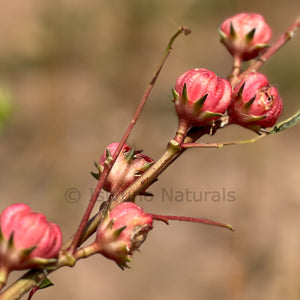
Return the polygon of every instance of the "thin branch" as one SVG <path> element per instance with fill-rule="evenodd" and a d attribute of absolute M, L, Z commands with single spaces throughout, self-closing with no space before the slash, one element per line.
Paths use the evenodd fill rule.
<path fill-rule="evenodd" d="M 192 148 L 221 148 L 225 146 L 235 145 L 242 144 L 248 144 L 253 143 L 262 138 L 270 134 L 267 132 L 265 132 L 260 135 L 254 138 L 248 140 L 234 141 L 227 142 L 211 143 L 185 143 L 181 145 L 181 148 L 185 149 Z"/>
<path fill-rule="evenodd" d="M 183 26 L 179 28 L 175 34 L 170 39 L 165 51 L 162 59 L 158 67 L 145 92 L 127 129 L 124 134 L 122 139 L 117 148 L 113 156 L 112 162 L 109 166 L 105 165 L 98 182 L 96 187 L 90 200 L 87 208 L 83 216 L 77 231 L 75 235 L 71 245 L 69 251 L 73 253 L 79 244 L 82 235 L 85 227 L 89 219 L 91 213 L 102 189 L 105 181 L 108 175 L 123 147 L 133 128 L 137 121 L 146 102 L 163 67 L 172 49 L 173 44 L 176 38 L 182 33 L 188 34 L 192 31 L 188 28 Z"/>
<path fill-rule="evenodd" d="M 167 225 L 169 220 L 182 221 L 189 222 L 193 222 L 200 223 L 208 225 L 216 226 L 229 229 L 229 230 L 234 231 L 235 231 L 231 225 L 226 224 L 222 223 L 207 219 L 202 218 L 198 218 L 179 216 L 159 215 L 155 214 L 151 214 L 152 218 L 155 220 L 157 220 L 165 222 Z"/>

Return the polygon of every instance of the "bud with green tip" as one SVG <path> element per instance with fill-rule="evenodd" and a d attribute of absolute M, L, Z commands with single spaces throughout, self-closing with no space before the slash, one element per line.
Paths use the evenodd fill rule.
<path fill-rule="evenodd" d="M 10 205 L 0 215 L 0 285 L 5 283 L 8 273 L 12 270 L 17 270 L 31 268 L 36 268 L 44 266 L 48 264 L 54 263 L 60 249 L 62 244 L 62 234 L 60 228 L 55 224 L 47 221 L 46 217 L 40 213 L 34 213 L 28 205 L 22 203 Z"/>
<path fill-rule="evenodd" d="M 235 87 L 233 99 L 228 109 L 228 115 L 231 123 L 235 123 L 248 128 L 252 129 L 256 131 L 262 128 L 270 127 L 274 126 L 282 111 L 282 101 L 276 87 L 270 85 L 266 76 L 260 73 L 253 72 L 250 73 Z"/>
<path fill-rule="evenodd" d="M 216 120 L 220 118 L 226 110 L 231 100 L 232 92 L 230 83 L 225 79 L 219 77 L 212 71 L 202 68 L 198 68 L 187 71 L 177 79 L 175 87 L 173 90 L 174 101 L 177 114 L 179 118 L 179 123 L 185 123 L 188 127 L 190 126 L 199 127 L 211 125 Z"/>
<path fill-rule="evenodd" d="M 250 13 L 240 13 L 230 18 L 226 19 L 219 27 L 219 31 L 221 38 L 221 42 L 225 45 L 228 50 L 233 56 L 238 57 L 242 60 L 246 61 L 250 59 L 254 58 L 258 56 L 264 52 L 271 38 L 271 29 L 262 16 L 258 14 Z"/>

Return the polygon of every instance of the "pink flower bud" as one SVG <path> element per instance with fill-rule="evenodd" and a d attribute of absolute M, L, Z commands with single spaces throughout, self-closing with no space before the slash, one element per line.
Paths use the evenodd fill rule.
<path fill-rule="evenodd" d="M 97 233 L 96 244 L 98 248 L 98 252 L 102 253 L 106 257 L 114 261 L 122 268 L 127 266 L 126 263 L 130 261 L 133 251 L 137 250 L 145 240 L 149 231 L 152 229 L 152 224 L 153 220 L 151 214 L 145 213 L 141 207 L 131 202 L 124 202 L 115 207 L 109 214 L 104 221 L 98 228 Z"/>
<path fill-rule="evenodd" d="M 141 175 L 154 163 L 153 159 L 147 156 L 140 153 L 142 151 L 135 151 L 125 144 L 122 150 L 110 172 L 104 184 L 104 189 L 114 195 L 120 194 L 122 192 Z M 118 147 L 118 143 L 113 143 L 108 145 L 106 149 L 108 149 L 112 157 Z M 99 166 L 104 167 L 104 163 L 106 159 L 106 152 L 101 157 L 99 162 Z"/>
<path fill-rule="evenodd" d="M 231 54 L 240 58 L 245 61 L 256 57 L 264 52 L 271 38 L 271 29 L 264 19 L 262 15 L 256 14 L 241 13 L 227 19 L 223 22 L 219 28 L 219 30 L 221 37 L 221 41 L 226 47 Z"/>
<path fill-rule="evenodd" d="M 255 130 L 262 128 L 270 127 L 274 126 L 282 111 L 282 101 L 275 86 L 270 86 L 270 85 L 265 75 L 253 72 L 248 74 L 236 87 L 234 90 L 234 95 L 233 100 L 228 109 L 228 114 L 230 118 L 230 122 Z"/>
<path fill-rule="evenodd" d="M 175 87 L 173 91 L 175 107 L 179 120 L 183 120 L 189 124 L 189 126 L 195 126 L 200 127 L 209 125 L 222 116 L 230 103 L 232 92 L 230 83 L 225 79 L 218 77 L 214 72 L 201 68 L 197 68 L 188 71 L 183 74 L 177 79 Z"/>
<path fill-rule="evenodd" d="M 0 216 L 0 269 L 12 270 L 15 269 L 23 269 L 40 266 L 37 262 L 40 259 L 47 259 L 54 258 L 57 256 L 62 244 L 62 234 L 59 228 L 56 224 L 47 221 L 45 216 L 40 213 L 35 213 L 25 204 L 13 204 L 5 209 Z"/>

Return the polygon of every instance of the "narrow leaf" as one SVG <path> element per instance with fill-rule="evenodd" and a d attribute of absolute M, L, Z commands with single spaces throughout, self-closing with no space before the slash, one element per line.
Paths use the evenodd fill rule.
<path fill-rule="evenodd" d="M 270 132 L 271 134 L 278 133 L 294 126 L 298 123 L 300 122 L 300 111 L 296 113 L 296 114 L 289 118 L 277 125 L 273 127 L 271 131 Z"/>

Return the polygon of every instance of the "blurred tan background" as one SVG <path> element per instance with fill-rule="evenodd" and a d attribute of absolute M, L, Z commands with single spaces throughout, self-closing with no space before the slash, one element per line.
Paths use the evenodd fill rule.
<path fill-rule="evenodd" d="M 35 210 L 45 213 L 50 220 L 60 225 L 66 239 L 75 231 L 96 182 L 89 174 L 107 144 L 120 139 L 158 63 L 169 38 L 181 24 L 190 26 L 194 32 L 189 36 L 179 38 L 129 142 L 157 160 L 175 131 L 177 122 L 171 100 L 171 90 L 177 77 L 186 70 L 196 67 L 206 67 L 225 77 L 231 69 L 231 57 L 219 42 L 217 27 L 225 18 L 242 11 L 262 13 L 273 29 L 273 42 L 300 13 L 300 1 L 259 0 L 247 1 L 188 0 L 142 1 L 61 0 L 43 1 L 34 0 L 20 1 L 13 0 L 2 3 L 0 13 L 0 87 L 11 91 L 14 111 L 0 138 L 0 210 L 15 202 L 25 202 Z M 56 286 L 36 293 L 35 299 L 152 299 L 205 299 L 209 300 L 230 299 L 300 299 L 300 263 L 299 140 L 300 126 L 278 135 L 266 138 L 254 144 L 214 150 L 191 150 L 170 167 L 150 189 L 157 196 L 150 201 L 140 198 L 136 201 L 148 212 L 211 218 L 231 224 L 239 231 L 235 233 L 202 225 L 174 222 L 168 226 L 157 222 L 140 252 L 135 254 L 129 270 L 122 271 L 112 262 L 99 255 L 78 263 L 74 269 L 64 268 L 49 276 Z M 283 119 L 299 110 L 300 90 L 300 33 L 290 42 L 261 69 L 277 85 L 284 102 Z M 222 193 L 223 189 L 234 192 L 235 201 L 186 201 L 167 200 L 162 191 L 202 193 L 216 191 Z M 223 141 L 252 137 L 251 133 L 235 125 L 217 133 L 213 140 Z M 81 198 L 75 203 L 66 202 L 65 193 L 70 188 L 77 188 Z M 22 273 L 16 273 L 10 277 L 11 281 Z"/>

